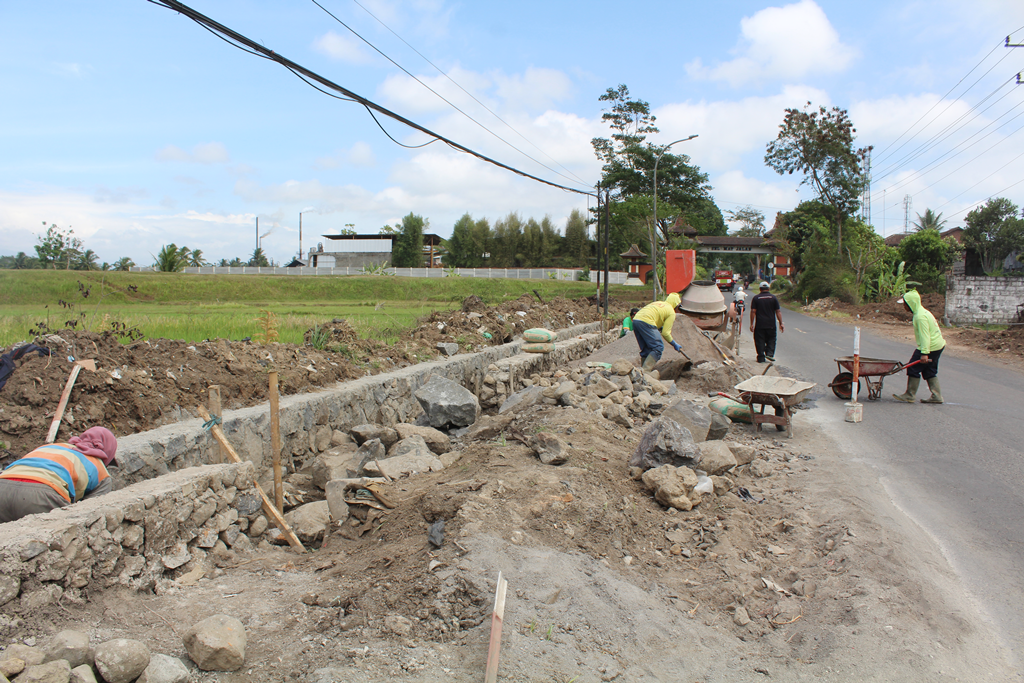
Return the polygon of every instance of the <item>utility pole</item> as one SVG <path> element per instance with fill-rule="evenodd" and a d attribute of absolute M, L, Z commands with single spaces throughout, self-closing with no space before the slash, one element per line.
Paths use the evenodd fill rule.
<path fill-rule="evenodd" d="M 1010 42 L 1011 38 L 1008 34 L 1005 41 L 1005 47 L 1010 48 L 1015 48 L 1024 47 L 1024 43 L 1014 44 Z M 1024 81 L 1022 81 L 1022 72 L 1018 72 L 1016 75 L 1016 85 L 1020 85 L 1024 84 Z"/>
<path fill-rule="evenodd" d="M 256 220 L 256 247 L 254 248 L 258 249 L 260 240 L 259 236 L 258 217 L 257 215 Z"/>
<path fill-rule="evenodd" d="M 610 211 L 609 207 L 610 201 L 610 190 L 606 190 L 605 199 L 605 243 L 604 247 L 605 255 L 605 269 L 604 274 L 605 278 L 604 285 L 604 317 L 607 318 L 608 314 L 608 288 L 609 266 L 609 259 L 610 251 L 609 247 L 610 217 Z"/>
<path fill-rule="evenodd" d="M 908 194 L 904 198 L 903 202 L 904 208 L 904 228 L 903 232 L 908 234 L 910 221 L 909 220 L 910 211 L 912 206 L 912 196 Z"/>
<path fill-rule="evenodd" d="M 871 149 L 869 146 L 865 160 L 865 172 L 866 182 L 865 189 L 863 193 L 862 204 L 862 219 L 867 225 L 871 225 Z"/>

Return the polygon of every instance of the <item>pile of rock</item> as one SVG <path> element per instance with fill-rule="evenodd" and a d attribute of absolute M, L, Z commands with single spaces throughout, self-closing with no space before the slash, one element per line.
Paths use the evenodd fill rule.
<path fill-rule="evenodd" d="M 93 647 L 87 633 L 67 629 L 56 634 L 42 648 L 19 643 L 8 645 L 0 655 L 0 683 L 12 680 L 16 683 L 96 683 L 101 680 L 110 683 L 186 683 L 193 679 L 189 667 L 177 657 L 152 652 L 146 644 L 138 640 L 121 638 L 106 641 Z M 244 664 L 246 641 L 244 627 L 238 619 L 225 615 L 214 615 L 188 628 L 183 637 L 183 645 L 197 667 L 205 671 L 236 671 Z"/>

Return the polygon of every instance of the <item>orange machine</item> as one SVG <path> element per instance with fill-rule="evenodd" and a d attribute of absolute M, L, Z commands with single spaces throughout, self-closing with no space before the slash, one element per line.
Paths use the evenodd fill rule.
<path fill-rule="evenodd" d="M 681 292 L 688 287 L 694 278 L 696 264 L 695 259 L 695 250 L 666 250 L 666 292 Z"/>

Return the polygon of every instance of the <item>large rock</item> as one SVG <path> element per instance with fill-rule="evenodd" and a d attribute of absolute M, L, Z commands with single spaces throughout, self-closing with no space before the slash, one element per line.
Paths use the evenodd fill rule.
<path fill-rule="evenodd" d="M 153 654 L 146 669 L 136 683 L 187 683 L 190 679 L 189 670 L 181 660 L 175 657 L 162 654 Z"/>
<path fill-rule="evenodd" d="M 352 428 L 350 432 L 358 445 L 363 445 L 364 443 L 375 439 L 380 441 L 386 448 L 394 444 L 399 438 L 395 429 L 373 424 L 363 424 Z"/>
<path fill-rule="evenodd" d="M 410 437 L 406 442 L 419 442 L 419 444 L 410 444 L 410 450 L 401 455 L 367 463 L 363 469 L 363 476 L 384 476 L 395 479 L 414 474 L 440 471 L 445 467 L 440 459 L 427 448 L 421 437 Z"/>
<path fill-rule="evenodd" d="M 619 390 L 619 386 L 605 377 L 600 377 L 596 382 L 590 385 L 593 391 L 598 397 L 603 398 L 614 392 Z"/>
<path fill-rule="evenodd" d="M 330 513 L 327 501 L 316 501 L 296 508 L 285 514 L 285 520 L 299 539 L 304 543 L 313 543 L 324 537 L 330 524 Z"/>
<path fill-rule="evenodd" d="M 436 428 L 469 426 L 475 422 L 481 410 L 477 397 L 459 384 L 445 378 L 435 376 L 413 393 L 415 397 L 422 407 L 430 425 Z"/>
<path fill-rule="evenodd" d="M 709 441 L 699 445 L 700 453 L 700 467 L 710 475 L 720 475 L 737 466 L 737 461 L 729 447 L 724 441 Z"/>
<path fill-rule="evenodd" d="M 603 407 L 602 414 L 606 419 L 627 429 L 631 429 L 633 425 L 629 417 L 627 408 L 620 404 L 612 404 Z"/>
<path fill-rule="evenodd" d="M 354 459 L 357 463 L 357 474 L 362 471 L 365 465 L 369 462 L 380 460 L 386 457 L 386 449 L 382 441 L 378 439 L 371 439 L 363 443 L 359 448 Z"/>
<path fill-rule="evenodd" d="M 93 668 L 88 665 L 82 665 L 71 669 L 69 683 L 98 683 Z"/>
<path fill-rule="evenodd" d="M 243 665 L 245 656 L 246 638 L 244 627 L 238 619 L 227 615 L 219 614 L 204 619 L 190 628 L 183 638 L 184 645 L 190 657 L 201 670 L 208 671 L 236 671 Z"/>
<path fill-rule="evenodd" d="M 429 456 L 434 454 L 427 445 L 423 437 L 419 435 L 413 435 L 402 439 L 393 446 L 389 453 L 389 458 L 396 458 L 410 456 L 416 457 Z"/>
<path fill-rule="evenodd" d="M 735 458 L 738 465 L 743 465 L 750 464 L 756 457 L 756 450 L 754 447 L 734 442 L 726 442 Z"/>
<path fill-rule="evenodd" d="M 16 683 L 69 683 L 71 674 L 71 668 L 66 660 L 57 660 L 50 662 L 26 667 L 22 673 L 15 678 Z"/>
<path fill-rule="evenodd" d="M 26 666 L 33 666 L 41 664 L 45 661 L 45 652 L 40 648 L 32 647 L 19 643 L 14 643 L 7 646 L 0 658 L 5 659 L 18 659 L 23 661 Z"/>
<path fill-rule="evenodd" d="M 673 420 L 689 430 L 695 442 L 702 442 L 707 440 L 708 432 L 712 422 L 711 411 L 703 406 L 697 405 L 685 399 L 680 400 L 666 408 L 662 416 Z"/>
<path fill-rule="evenodd" d="M 145 643 L 137 640 L 120 638 L 108 641 L 97 646 L 95 650 L 94 661 L 95 668 L 107 683 L 130 683 L 139 677 L 149 664 L 150 658 L 150 652 Z"/>
<path fill-rule="evenodd" d="M 498 413 L 503 414 L 510 412 L 515 413 L 523 410 L 538 403 L 543 397 L 544 387 L 538 386 L 531 386 L 512 394 L 503 402 L 499 408 Z"/>
<path fill-rule="evenodd" d="M 708 441 L 724 439 L 728 434 L 731 425 L 730 420 L 723 415 L 712 411 L 711 414 L 711 423 L 708 430 L 707 437 Z"/>
<path fill-rule="evenodd" d="M 689 430 L 673 420 L 665 417 L 660 417 L 650 423 L 628 463 L 629 467 L 638 467 L 645 470 L 668 464 L 696 468 L 700 462 L 700 451 Z"/>
<path fill-rule="evenodd" d="M 347 519 L 350 513 L 348 504 L 345 499 L 345 482 L 335 480 L 327 483 L 325 494 L 326 500 L 331 518 L 336 522 L 341 522 Z"/>
<path fill-rule="evenodd" d="M 610 369 L 613 373 L 619 376 L 626 376 L 630 374 L 634 368 L 633 364 L 629 361 L 624 359 L 620 359 L 613 362 Z"/>
<path fill-rule="evenodd" d="M 398 424 L 394 427 L 400 439 L 405 439 L 412 436 L 420 436 L 425 442 L 428 448 L 435 454 L 440 455 L 448 452 L 451 448 L 450 438 L 442 432 L 434 428 L 410 424 Z M 389 455 L 394 455 L 394 453 L 389 452 Z"/>
<path fill-rule="evenodd" d="M 486 441 L 497 437 L 501 432 L 507 428 L 514 418 L 514 415 L 482 415 L 468 430 L 463 437 L 465 441 Z"/>
<path fill-rule="evenodd" d="M 561 465 L 568 461 L 568 447 L 562 440 L 555 435 L 548 432 L 538 432 L 531 440 L 530 444 L 535 451 L 542 462 L 549 465 Z"/>
<path fill-rule="evenodd" d="M 0 606 L 2 606 L 19 595 L 21 585 L 21 581 L 19 577 L 7 574 L 0 576 Z"/>
<path fill-rule="evenodd" d="M 312 483 L 322 490 L 326 488 L 327 482 L 337 479 L 350 477 L 349 470 L 356 470 L 359 462 L 353 462 L 357 456 L 357 449 L 353 447 L 339 446 L 326 451 L 315 458 L 311 469 Z"/>
<path fill-rule="evenodd" d="M 45 662 L 63 659 L 67 661 L 72 669 L 84 664 L 91 664 L 90 649 L 90 639 L 87 633 L 71 630 L 63 630 L 53 636 L 44 648 Z"/>
<path fill-rule="evenodd" d="M 699 500 L 699 496 L 690 497 L 690 493 L 697 482 L 697 474 L 687 467 L 674 467 L 670 465 L 665 465 L 645 471 L 641 479 L 654 494 L 655 499 L 664 506 L 686 511 L 690 510 Z"/>

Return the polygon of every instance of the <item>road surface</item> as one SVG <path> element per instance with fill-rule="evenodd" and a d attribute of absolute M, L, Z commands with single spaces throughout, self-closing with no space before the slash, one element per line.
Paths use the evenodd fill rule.
<path fill-rule="evenodd" d="M 784 310 L 785 333 L 780 334 L 776 359 L 782 371 L 819 384 L 817 408 L 800 414 L 829 425 L 847 455 L 873 467 L 894 504 L 935 540 L 984 618 L 990 622 L 1013 657 L 1012 665 L 1024 668 L 1024 425 L 1024 384 L 1020 373 L 942 354 L 939 371 L 945 405 L 907 404 L 894 401 L 890 395 L 906 390 L 906 373 L 886 378 L 881 400 L 869 402 L 862 384 L 863 423 L 845 423 L 845 405 L 826 386 L 838 372 L 834 357 L 852 355 L 854 328 Z M 888 340 L 862 328 L 861 356 L 908 361 L 914 344 Z M 740 354 L 753 362 L 753 344 L 747 319 Z M 924 381 L 918 398 L 929 395 Z"/>

